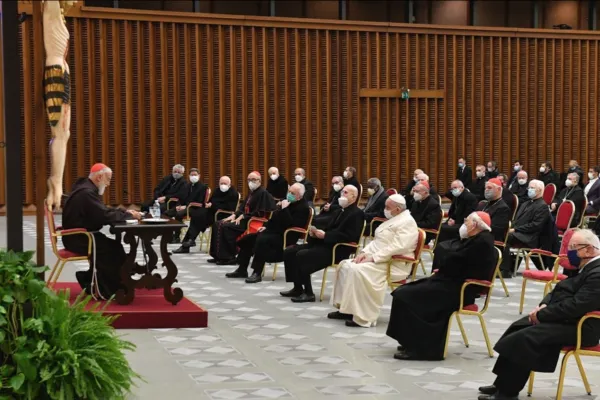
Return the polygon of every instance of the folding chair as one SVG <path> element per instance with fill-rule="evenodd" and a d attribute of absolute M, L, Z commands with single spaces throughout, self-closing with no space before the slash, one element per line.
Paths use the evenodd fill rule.
<path fill-rule="evenodd" d="M 506 246 L 510 229 L 512 225 L 510 221 L 509 221 L 504 240 L 503 242 L 497 241 L 494 242 L 494 244 L 497 248 L 501 248 L 503 250 Z M 496 272 L 496 277 L 499 278 L 503 287 L 506 297 L 510 296 L 507 286 L 501 273 L 499 269 Z"/>

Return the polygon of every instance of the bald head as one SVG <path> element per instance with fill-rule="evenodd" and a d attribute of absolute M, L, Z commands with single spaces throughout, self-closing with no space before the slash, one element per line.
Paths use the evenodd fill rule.
<path fill-rule="evenodd" d="M 358 189 L 353 185 L 346 185 L 342 190 L 341 197 L 344 197 L 348 199 L 348 201 L 347 205 L 350 205 L 356 202 L 358 197 Z"/>

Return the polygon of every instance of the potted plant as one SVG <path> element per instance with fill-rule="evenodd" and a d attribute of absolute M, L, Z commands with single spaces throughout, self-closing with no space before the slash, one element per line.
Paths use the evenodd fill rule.
<path fill-rule="evenodd" d="M 94 307 L 87 309 L 91 296 L 81 294 L 74 303 L 69 304 L 69 292 L 56 293 L 46 287 L 43 281 L 38 279 L 37 274 L 45 271 L 47 267 L 37 267 L 31 262 L 33 252 L 19 253 L 0 251 L 0 355 L 2 363 L 0 367 L 0 398 L 47 399 L 120 399 L 125 397 L 139 377 L 130 367 L 124 352 L 134 350 L 134 345 L 118 337 L 110 324 L 114 318 L 105 316 Z"/>

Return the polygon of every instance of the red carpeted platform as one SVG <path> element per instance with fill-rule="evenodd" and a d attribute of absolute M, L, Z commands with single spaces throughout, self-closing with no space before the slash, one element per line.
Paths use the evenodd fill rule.
<path fill-rule="evenodd" d="M 162 289 L 155 290 L 137 289 L 133 303 L 126 305 L 120 305 L 113 300 L 104 311 L 104 314 L 121 315 L 114 321 L 113 326 L 118 329 L 178 328 L 194 328 L 207 327 L 208 317 L 207 311 L 185 297 L 175 306 L 165 300 Z M 70 299 L 74 300 L 82 291 L 78 283 L 74 282 L 57 282 L 54 287 L 56 291 L 70 289 Z M 92 300 L 90 306 L 95 303 L 106 303 Z"/>

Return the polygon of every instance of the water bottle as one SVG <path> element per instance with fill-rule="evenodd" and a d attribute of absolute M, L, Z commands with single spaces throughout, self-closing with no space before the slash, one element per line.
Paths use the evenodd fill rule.
<path fill-rule="evenodd" d="M 160 218 L 161 216 L 160 206 L 158 200 L 156 200 L 152 209 L 151 214 L 153 218 Z"/>

